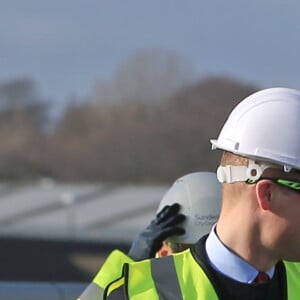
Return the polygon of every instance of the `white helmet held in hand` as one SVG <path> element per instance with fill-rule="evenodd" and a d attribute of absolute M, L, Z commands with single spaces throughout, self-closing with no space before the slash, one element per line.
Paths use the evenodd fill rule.
<path fill-rule="evenodd" d="M 158 212 L 166 205 L 171 205 L 178 202 L 181 206 L 180 213 L 182 213 L 186 216 L 186 220 L 184 221 L 183 226 L 186 231 L 184 235 L 170 237 L 167 241 L 186 244 L 194 244 L 203 235 L 209 232 L 212 226 L 216 222 L 219 215 L 221 204 L 221 185 L 218 181 L 215 173 L 211 172 L 197 172 L 188 174 L 176 180 L 172 186 L 163 197 L 159 205 Z"/>
<path fill-rule="evenodd" d="M 255 93 L 247 97 L 234 108 L 224 125 L 219 135 L 217 140 L 211 140 L 213 149 L 219 148 L 255 160 L 283 166 L 287 172 L 293 168 L 300 169 L 300 91 L 294 89 L 284 88 L 269 88 Z"/>

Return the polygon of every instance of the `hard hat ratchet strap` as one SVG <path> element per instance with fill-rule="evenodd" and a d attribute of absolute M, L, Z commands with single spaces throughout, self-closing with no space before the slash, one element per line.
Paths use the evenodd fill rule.
<path fill-rule="evenodd" d="M 263 163 L 262 164 L 258 164 L 253 160 L 250 159 L 249 162 L 248 166 L 232 166 L 234 165 L 219 166 L 217 170 L 217 176 L 218 180 L 222 183 L 227 182 L 225 183 L 244 182 L 248 181 L 251 182 L 256 182 L 261 176 L 265 169 L 270 168 L 280 168 L 280 166 L 271 164 L 267 164 Z"/>

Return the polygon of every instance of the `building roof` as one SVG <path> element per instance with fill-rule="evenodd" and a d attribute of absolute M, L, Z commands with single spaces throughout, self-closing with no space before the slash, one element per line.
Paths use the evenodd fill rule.
<path fill-rule="evenodd" d="M 135 235 L 148 224 L 155 214 L 160 200 L 169 187 L 165 185 L 119 184 L 110 183 L 88 184 L 68 184 L 56 183 L 48 179 L 28 184 L 0 183 L 0 237 L 23 237 L 52 240 L 77 241 L 86 241 L 122 243 L 127 243 L 132 240 Z"/>

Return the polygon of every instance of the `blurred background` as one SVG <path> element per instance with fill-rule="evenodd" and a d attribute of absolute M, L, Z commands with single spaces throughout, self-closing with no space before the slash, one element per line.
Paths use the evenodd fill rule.
<path fill-rule="evenodd" d="M 216 137 L 227 116 L 237 102 L 258 89 L 276 86 L 300 88 L 299 33 L 300 2 L 295 0 L 286 2 L 276 0 L 230 1 L 163 0 L 139 1 L 103 0 L 76 1 L 0 0 L 0 241 L 1 257 L 0 280 L 65 281 L 91 281 L 109 251 L 117 247 L 126 252 L 134 235 L 151 220 L 163 195 L 175 179 L 187 173 L 198 171 L 216 171 L 220 153 L 211 151 L 209 140 Z"/>

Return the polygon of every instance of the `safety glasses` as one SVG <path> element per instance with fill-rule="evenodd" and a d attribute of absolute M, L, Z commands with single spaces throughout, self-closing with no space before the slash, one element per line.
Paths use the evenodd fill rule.
<path fill-rule="evenodd" d="M 298 193 L 300 193 L 300 182 L 284 179 L 278 178 L 262 177 L 258 180 L 262 180 L 264 179 L 269 180 L 275 183 L 290 189 Z"/>

